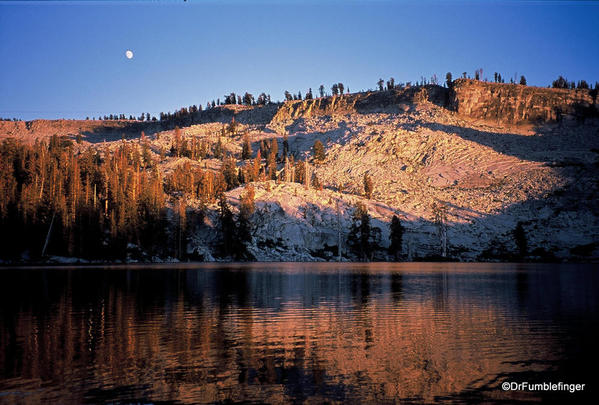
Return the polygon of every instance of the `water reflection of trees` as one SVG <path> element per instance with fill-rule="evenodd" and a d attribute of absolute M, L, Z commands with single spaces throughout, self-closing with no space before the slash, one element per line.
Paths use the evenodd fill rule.
<path fill-rule="evenodd" d="M 539 321 L 513 320 L 513 291 L 504 285 L 522 282 L 514 273 L 498 279 L 481 277 L 467 288 L 464 277 L 361 272 L 316 274 L 307 273 L 249 272 L 241 268 L 218 271 L 103 271 L 31 273 L 10 278 L 11 287 L 3 286 L 0 338 L 1 391 L 16 379 L 33 394 L 18 399 L 26 403 L 46 402 L 55 397 L 66 403 L 130 400 L 201 402 L 257 400 L 272 402 L 290 401 L 340 401 L 357 397 L 363 402 L 384 402 L 403 397 L 430 401 L 489 383 L 494 376 L 519 370 L 519 361 L 528 358 L 556 361 L 558 340 L 551 331 L 539 333 Z M 542 372 L 548 365 L 535 364 L 531 369 Z M 537 347 L 531 352 L 529 341 L 534 336 Z M 488 282 L 501 285 L 490 290 Z"/>

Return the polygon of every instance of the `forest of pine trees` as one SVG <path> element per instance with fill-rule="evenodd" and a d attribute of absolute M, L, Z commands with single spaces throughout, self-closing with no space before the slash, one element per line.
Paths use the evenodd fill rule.
<path fill-rule="evenodd" d="M 123 260 L 129 258 L 148 260 L 155 256 L 185 258 L 186 234 L 191 227 L 188 217 L 196 211 L 187 209 L 186 201 L 197 200 L 202 208 L 220 201 L 223 245 L 222 253 L 244 259 L 250 258 L 242 246 L 247 241 L 250 227 L 249 217 L 253 211 L 253 191 L 246 183 L 270 179 L 296 182 L 322 190 L 322 185 L 313 173 L 309 163 L 295 160 L 289 153 L 289 144 L 284 138 L 282 154 L 276 139 L 262 141 L 253 160 L 250 140 L 246 134 L 241 166 L 236 158 L 227 152 L 220 141 L 214 143 L 195 137 L 185 137 L 177 127 L 173 134 L 169 156 L 191 158 L 174 167 L 166 176 L 158 168 L 158 159 L 165 159 L 167 152 L 162 148 L 159 158 L 151 152 L 148 140 L 142 132 L 138 142 L 120 142 L 116 148 L 83 148 L 68 138 L 53 136 L 48 142 L 38 141 L 31 146 L 10 138 L 0 143 L 0 258 L 11 260 L 39 260 L 46 256 L 67 256 L 93 260 Z M 229 218 L 227 206 L 222 201 L 224 192 L 246 184 L 245 205 L 237 218 Z M 207 157 L 222 159 L 221 170 L 203 169 L 195 162 Z"/>
<path fill-rule="evenodd" d="M 12 139 L 4 140 L 0 146 L 0 257 L 15 258 L 24 254 L 34 260 L 44 253 L 93 259 L 115 259 L 124 257 L 129 243 L 133 243 L 151 254 L 162 254 L 165 225 L 165 194 L 163 190 L 161 176 L 152 161 L 143 160 L 140 149 L 124 142 L 115 152 L 88 150 L 75 156 L 73 146 L 70 140 L 53 136 L 48 143 L 38 141 L 33 145 L 24 145 Z"/>

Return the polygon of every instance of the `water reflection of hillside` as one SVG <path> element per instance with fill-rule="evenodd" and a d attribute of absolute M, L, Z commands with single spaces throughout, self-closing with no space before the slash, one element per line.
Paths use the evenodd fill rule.
<path fill-rule="evenodd" d="M 25 391 L 29 394 L 4 397 L 30 403 L 48 402 L 60 398 L 62 402 L 118 400 L 202 402 L 256 400 L 272 402 L 290 401 L 301 402 L 345 401 L 352 397 L 362 402 L 390 402 L 398 398 L 431 401 L 439 398 L 492 389 L 490 396 L 501 394 L 497 388 L 503 376 L 524 372 L 541 373 L 554 368 L 571 356 L 567 343 L 578 338 L 571 333 L 597 319 L 596 278 L 587 272 L 539 272 L 527 270 L 502 272 L 465 273 L 343 272 L 296 272 L 221 270 L 152 271 L 57 271 L 2 274 L 2 315 L 0 319 L 1 392 Z M 564 317 L 576 315 L 582 321 L 564 324 Z"/>

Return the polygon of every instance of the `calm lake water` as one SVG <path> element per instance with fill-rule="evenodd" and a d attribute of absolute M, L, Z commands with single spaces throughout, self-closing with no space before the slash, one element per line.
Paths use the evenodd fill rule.
<path fill-rule="evenodd" d="M 305 264 L 179 265 L 90 268 L 0 269 L 0 403 L 237 403 L 435 403 L 505 403 L 542 400 L 573 403 L 586 402 L 598 393 L 596 373 L 589 373 L 598 365 L 599 323 L 599 271 L 594 265 L 440 264 Z M 503 382 L 586 383 L 584 392 L 506 392 L 500 387 Z"/>

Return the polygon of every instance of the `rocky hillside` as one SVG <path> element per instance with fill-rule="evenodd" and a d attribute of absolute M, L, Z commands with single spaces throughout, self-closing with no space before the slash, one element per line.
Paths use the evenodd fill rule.
<path fill-rule="evenodd" d="M 423 259 L 441 255 L 440 226 L 435 222 L 434 205 L 446 208 L 448 257 L 460 260 L 512 260 L 516 249 L 513 232 L 517 223 L 522 223 L 528 242 L 528 259 L 596 260 L 599 256 L 599 124 L 596 92 L 581 90 L 562 90 L 458 80 L 451 89 L 435 86 L 416 87 L 289 102 L 261 107 L 219 107 L 196 115 L 181 129 L 185 139 L 197 138 L 212 143 L 220 141 L 228 152 L 237 157 L 239 168 L 251 163 L 241 158 L 242 133 L 251 138 L 254 159 L 261 141 L 275 139 L 281 152 L 285 138 L 295 159 L 309 162 L 313 172 L 323 186 L 322 190 L 283 180 L 256 182 L 256 210 L 252 217 L 252 241 L 248 249 L 257 260 L 336 260 L 339 240 L 344 260 L 356 260 L 347 247 L 347 237 L 352 224 L 352 214 L 358 201 L 366 205 L 380 248 L 374 257 L 381 260 L 390 259 L 385 250 L 389 245 L 389 224 L 393 215 L 398 215 L 406 229 L 401 253 L 405 259 Z M 218 256 L 219 230 L 218 205 L 207 206 L 203 221 L 192 226 L 193 231 L 187 242 L 188 257 L 199 260 L 227 260 Z M 222 163 L 219 159 L 192 160 L 163 155 L 172 143 L 174 131 L 149 122 L 144 128 L 155 157 L 162 155 L 160 166 L 162 173 L 168 175 L 177 166 L 187 162 L 218 172 Z M 85 135 L 80 149 L 92 144 L 102 137 L 101 123 L 68 122 L 59 134 L 71 136 L 77 131 Z M 36 123 L 2 123 L 0 136 L 41 136 Z M 323 162 L 313 160 L 313 146 L 316 139 L 324 143 L 326 156 Z M 238 124 L 237 135 L 221 137 L 222 127 L 234 117 Z M 228 201 L 237 211 L 243 187 L 226 192 Z M 373 179 L 374 190 L 370 200 L 364 196 L 363 180 L 365 173 Z M 188 201 L 189 211 L 199 210 L 199 201 Z M 118 124 L 108 130 L 117 133 L 124 128 Z"/>
<path fill-rule="evenodd" d="M 559 122 L 563 120 L 575 120 L 582 121 L 588 117 L 599 117 L 599 100 L 597 90 L 590 90 L 580 89 L 574 90 L 532 87 L 513 84 L 505 84 L 491 83 L 464 79 L 460 79 L 455 81 L 449 93 L 449 107 L 463 116 L 480 119 L 494 120 L 504 123 L 530 123 Z"/>

